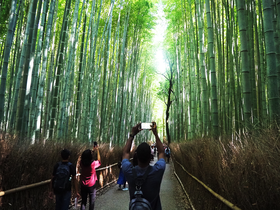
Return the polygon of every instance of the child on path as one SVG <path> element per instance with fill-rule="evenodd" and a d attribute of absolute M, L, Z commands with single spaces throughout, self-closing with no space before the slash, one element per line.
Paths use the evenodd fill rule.
<path fill-rule="evenodd" d="M 167 159 L 167 161 L 165 162 L 169 163 L 170 155 L 170 149 L 168 146 L 165 150 L 165 155 Z"/>
<path fill-rule="evenodd" d="M 129 189 L 127 188 L 126 187 L 126 180 L 122 170 L 122 165 L 120 160 L 118 163 L 118 166 L 120 170 L 119 175 L 119 179 L 118 177 L 117 183 L 119 186 L 118 190 L 121 190 L 125 191 Z M 123 185 L 123 189 L 122 190 L 121 185 Z"/>

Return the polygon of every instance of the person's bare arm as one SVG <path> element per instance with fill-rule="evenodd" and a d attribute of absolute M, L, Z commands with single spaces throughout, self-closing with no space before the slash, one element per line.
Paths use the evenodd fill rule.
<path fill-rule="evenodd" d="M 131 129 L 130 135 L 123 150 L 123 159 L 129 159 L 130 155 L 130 152 L 132 144 L 134 137 L 140 130 L 139 128 L 141 123 L 138 124 Z"/>
<path fill-rule="evenodd" d="M 159 159 L 164 158 L 164 148 L 162 142 L 161 142 L 159 137 L 158 134 L 157 130 L 157 126 L 155 122 L 153 122 L 152 129 L 152 131 L 155 136 L 156 140 L 156 144 L 157 150 L 159 155 L 158 156 Z"/>
<path fill-rule="evenodd" d="M 99 146 L 98 145 L 94 145 L 92 150 L 93 152 L 96 151 L 97 153 L 97 159 L 100 163 L 101 162 L 101 158 L 99 150 Z"/>

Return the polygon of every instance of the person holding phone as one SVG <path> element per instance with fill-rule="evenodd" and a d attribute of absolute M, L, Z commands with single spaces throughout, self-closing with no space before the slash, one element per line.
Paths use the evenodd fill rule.
<path fill-rule="evenodd" d="M 87 201 L 87 197 L 89 194 L 89 210 L 93 210 L 96 196 L 96 184 L 95 186 L 97 179 L 96 171 L 95 169 L 99 167 L 101 164 L 101 160 L 99 150 L 97 143 L 93 145 L 93 151 L 89 149 L 86 150 L 82 153 L 81 158 L 79 162 L 79 166 L 78 171 L 80 174 L 81 193 L 82 201 L 81 206 L 81 210 L 85 210 L 86 208 Z M 93 160 L 93 156 L 92 152 L 94 151 L 98 152 L 97 153 L 97 160 L 95 161 Z"/>
<path fill-rule="evenodd" d="M 141 143 L 137 148 L 137 158 L 138 164 L 135 169 L 137 176 L 143 176 L 148 168 L 150 170 L 146 178 L 145 182 L 142 186 L 143 197 L 150 202 L 152 209 L 157 210 L 162 210 L 161 203 L 159 194 L 160 192 L 160 187 L 165 169 L 166 165 L 164 158 L 165 154 L 164 153 L 164 148 L 162 143 L 159 138 L 157 131 L 157 126 L 155 122 L 150 125 L 150 129 L 153 133 L 156 139 L 156 146 L 158 151 L 158 155 L 159 159 L 153 166 L 150 166 L 151 154 L 151 149 L 149 145 L 145 142 Z M 143 130 L 140 123 L 133 127 L 132 128 L 129 137 L 125 146 L 123 150 L 123 154 L 122 169 L 129 186 L 130 201 L 133 197 L 135 192 L 135 179 L 133 173 L 133 166 L 129 160 L 130 156 L 130 152 L 133 140 L 138 133 Z"/>

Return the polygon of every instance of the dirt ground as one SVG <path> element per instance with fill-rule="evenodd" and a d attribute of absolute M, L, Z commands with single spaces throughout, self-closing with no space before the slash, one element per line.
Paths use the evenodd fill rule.
<path fill-rule="evenodd" d="M 170 162 L 166 164 L 166 168 L 161 185 L 160 196 L 163 210 L 167 209 L 178 210 L 190 210 L 190 208 L 186 197 L 180 185 L 173 172 L 173 164 L 171 159 Z M 110 189 L 100 195 L 98 195 L 95 204 L 95 210 L 123 210 L 128 209 L 129 201 L 129 191 L 122 191 L 118 190 L 118 185 L 114 184 Z M 154 165 L 154 162 L 150 163 Z M 79 204 L 77 208 L 79 210 Z M 71 208 L 74 209 L 76 208 Z"/>

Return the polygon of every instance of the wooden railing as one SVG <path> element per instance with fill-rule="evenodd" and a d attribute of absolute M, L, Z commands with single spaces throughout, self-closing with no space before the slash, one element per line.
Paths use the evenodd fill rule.
<path fill-rule="evenodd" d="M 242 210 L 236 206 L 229 201 L 224 198 L 220 195 L 215 192 L 207 186 L 201 181 L 197 178 L 188 172 L 179 162 L 174 159 L 174 163 L 175 161 L 182 169 L 184 171 L 193 179 L 199 183 L 201 185 L 213 195 L 230 208 L 234 210 Z M 187 193 L 179 177 L 176 173 L 174 167 L 174 173 L 180 184 L 189 201 L 191 208 L 194 210 L 194 208 L 188 194 Z"/>
<path fill-rule="evenodd" d="M 184 171 L 192 178 L 200 184 L 214 196 L 220 200 L 222 202 L 229 207 L 234 210 L 242 210 L 236 206 L 229 201 L 224 198 L 220 195 L 218 194 L 208 187 L 201 181 L 191 174 L 177 161 L 173 158 L 174 162 L 176 162 L 182 169 Z M 0 197 L 5 195 L 25 190 L 43 185 L 49 184 L 51 180 L 51 179 L 28 185 L 23 186 L 16 188 L 4 191 L 0 191 Z M 179 177 L 176 173 L 174 167 L 174 173 L 180 184 L 189 201 L 189 203 L 192 209 L 195 210 L 194 206 L 193 206 L 188 194 L 187 193 Z M 118 163 L 114 163 L 114 164 L 104 167 L 96 169 L 96 172 L 105 170 L 118 165 Z M 112 184 L 113 183 L 117 181 L 115 180 L 113 180 L 97 190 L 98 191 Z"/>
<path fill-rule="evenodd" d="M 35 183 L 28 185 L 23 186 L 16 188 L 4 191 L 0 191 L 0 197 L 4 196 L 5 195 L 10 194 L 21 191 L 36 187 L 48 184 L 51 182 L 51 179 L 47 180 L 41 182 Z M 105 170 L 115 166 L 119 164 L 118 163 L 114 163 L 114 164 L 104 167 L 96 169 L 96 172 Z M 117 180 L 115 180 L 113 181 L 109 183 L 108 183 L 101 188 L 97 189 L 100 190 L 115 182 Z M 79 175 L 78 173 L 77 175 Z"/>

